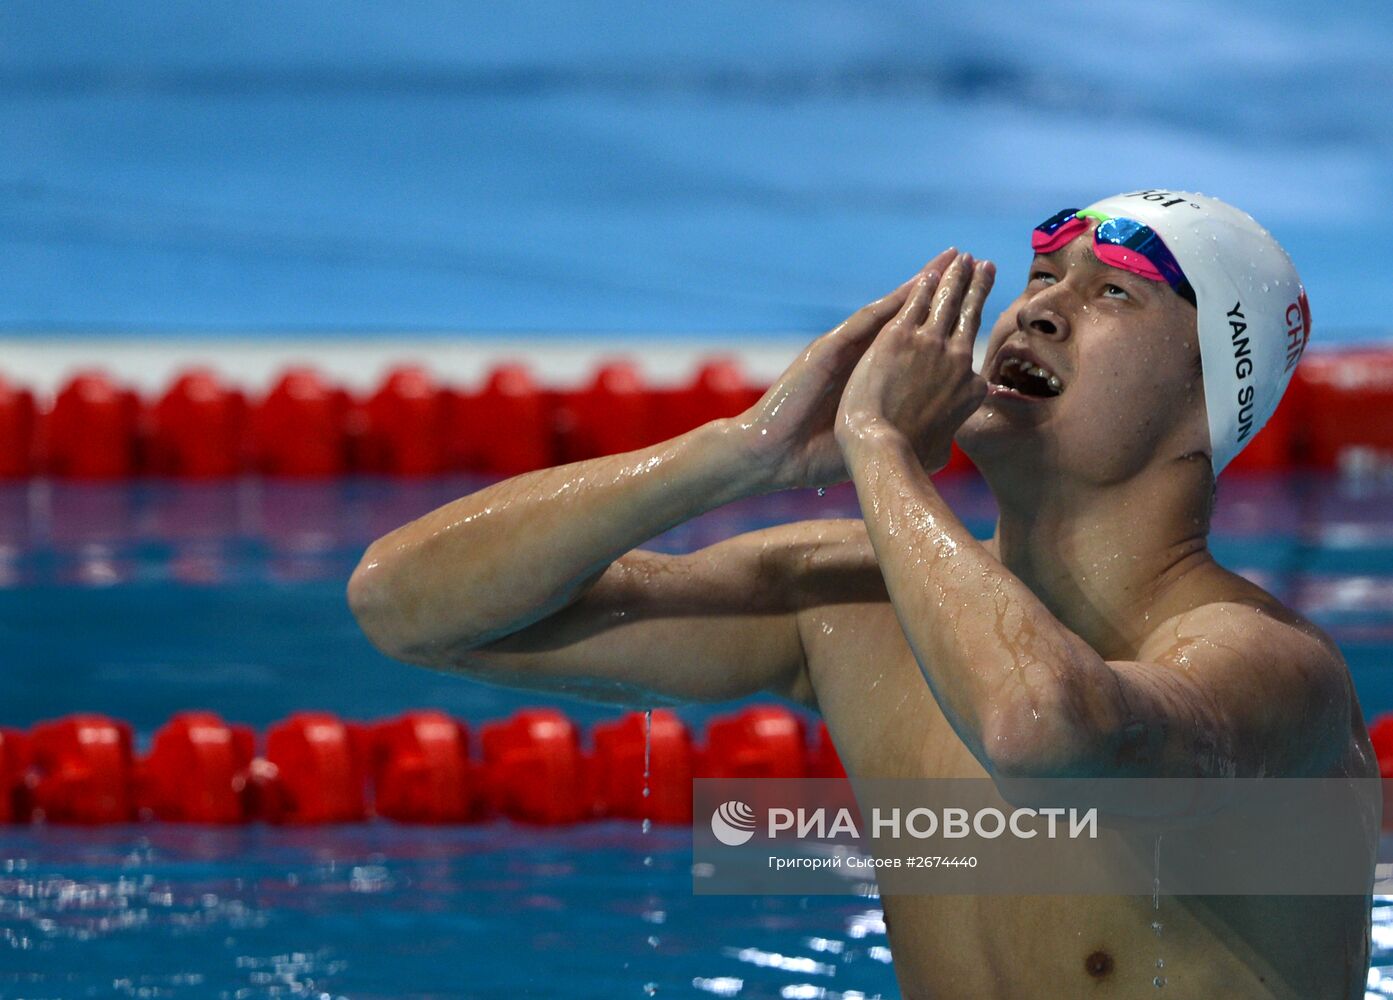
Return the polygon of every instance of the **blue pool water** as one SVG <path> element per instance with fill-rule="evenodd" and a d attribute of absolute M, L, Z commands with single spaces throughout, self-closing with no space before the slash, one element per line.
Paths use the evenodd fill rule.
<path fill-rule="evenodd" d="M 0 997 L 390 997 L 613 997 L 646 995 L 843 998 L 898 995 L 874 899 L 692 897 L 687 832 L 611 821 L 556 831 L 497 824 L 445 829 L 406 828 L 386 823 L 294 830 L 256 826 L 229 830 L 157 825 L 93 829 L 0 828 Z M 343 583 L 366 542 L 384 530 L 486 482 L 456 477 L 432 481 L 93 485 L 34 483 L 0 487 L 0 725 L 22 725 L 83 708 L 130 719 L 142 740 L 176 710 L 202 706 L 260 727 L 299 708 L 322 708 L 363 719 L 434 705 L 477 724 L 547 700 L 396 664 L 376 654 L 360 636 L 343 602 Z M 1393 482 L 1291 476 L 1235 478 L 1222 483 L 1213 547 L 1221 560 L 1259 581 L 1335 635 L 1345 651 L 1368 719 L 1393 707 Z M 854 493 L 845 486 L 759 497 L 715 510 L 656 539 L 650 547 L 684 552 L 743 531 L 794 519 L 858 515 Z M 989 531 L 994 509 L 976 478 L 942 480 L 941 488 L 976 533 Z M 1393 995 L 1393 904 L 1375 907 L 1376 966 L 1373 995 Z M 616 715 L 607 705 L 553 701 L 584 724 Z M 725 705 L 681 710 L 693 724 L 732 708 Z"/>
<path fill-rule="evenodd" d="M 380 824 L 304 830 L 252 827 L 230 831 L 171 826 L 116 830 L 46 830 L 7 833 L 0 877 L 0 995 L 7 997 L 469 997 L 559 996 L 608 1000 L 656 989 L 658 995 L 791 996 L 790 987 L 831 987 L 833 996 L 895 996 L 884 930 L 874 902 L 791 898 L 693 897 L 690 893 L 690 836 L 668 829 L 645 835 L 633 824 L 604 823 L 558 831 L 508 827 L 409 828 Z"/>
<path fill-rule="evenodd" d="M 600 6 L 541 0 L 508 3 L 215 0 L 194 4 L 141 0 L 80 4 L 11 0 L 0 7 L 0 332 L 149 332 L 416 331 L 811 331 L 829 328 L 952 242 L 1000 263 L 1002 290 L 1024 284 L 1028 228 L 1052 212 L 1118 190 L 1177 185 L 1236 201 L 1263 221 L 1293 254 L 1309 290 L 1319 344 L 1386 331 L 1393 295 L 1383 266 L 1393 252 L 1393 106 L 1392 7 L 1384 1 L 1214 0 L 1145 13 L 1107 0 L 1045 0 L 1024 16 L 1011 0 L 947 6 L 896 0 L 812 0 L 794 5 L 715 0 L 689 6 L 614 0 Z"/>

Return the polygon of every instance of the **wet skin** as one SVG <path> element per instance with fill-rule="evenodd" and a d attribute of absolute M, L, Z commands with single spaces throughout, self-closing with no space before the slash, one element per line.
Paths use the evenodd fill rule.
<path fill-rule="evenodd" d="M 994 269 L 948 251 L 895 291 L 812 343 L 751 410 L 647 449 L 517 476 L 450 504 L 374 542 L 349 583 L 349 601 L 369 638 L 392 657 L 498 682 L 643 706 L 775 692 L 820 709 L 850 773 L 870 777 L 1332 775 L 1377 776 L 1364 725 L 1343 661 L 1332 640 L 1254 585 L 1215 564 L 1206 547 L 1211 480 L 1192 308 L 1165 287 L 1101 264 L 1079 240 L 1035 262 L 1030 282 L 991 329 L 983 371 L 1000 382 L 1003 358 L 1027 356 L 1055 376 L 1059 395 L 1030 399 L 988 385 L 970 369 L 971 348 Z M 1154 996 L 1159 955 L 1169 997 L 1361 998 L 1368 957 L 1369 897 L 1163 897 L 1159 946 L 1151 897 L 895 896 L 884 900 L 897 973 L 908 998 Z M 638 548 L 664 529 L 743 495 L 852 480 L 864 518 L 778 525 L 675 557 Z M 945 462 L 954 434 L 992 486 L 1002 514 L 991 540 L 973 540 L 927 478 Z"/>

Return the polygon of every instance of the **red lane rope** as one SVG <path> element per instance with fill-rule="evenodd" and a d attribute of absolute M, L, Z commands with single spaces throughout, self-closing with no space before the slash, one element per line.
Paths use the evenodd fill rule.
<path fill-rule="evenodd" d="M 417 365 L 394 368 L 373 392 L 357 396 L 310 368 L 286 369 L 265 394 L 253 398 L 206 367 L 182 372 L 158 398 L 145 399 L 100 370 L 80 371 L 59 389 L 50 405 L 41 405 L 32 392 L 0 380 L 0 477 L 47 475 L 85 479 L 115 479 L 142 474 L 206 478 L 257 472 L 265 475 L 307 477 L 362 473 L 425 475 L 451 471 L 510 474 L 650 445 L 719 417 L 737 414 L 761 397 L 765 387 L 751 384 L 733 360 L 716 358 L 703 365 L 679 387 L 651 387 L 632 363 L 620 360 L 604 365 L 580 388 L 565 389 L 541 385 L 523 364 L 499 364 L 477 388 L 445 385 Z"/>
<path fill-rule="evenodd" d="M 823 722 L 809 734 L 804 719 L 781 705 L 753 706 L 709 721 L 702 742 L 670 710 L 654 710 L 649 721 L 638 711 L 594 726 L 586 742 L 579 726 L 552 707 L 523 710 L 506 719 L 486 722 L 473 735 L 465 723 L 439 710 L 416 710 L 382 721 L 356 723 L 325 712 L 299 712 L 270 726 L 262 737 L 209 711 L 182 711 L 157 730 L 145 755 L 135 754 L 130 724 L 101 714 L 75 714 L 20 730 L 0 728 L 0 823 L 42 822 L 89 825 L 157 821 L 215 824 L 261 822 L 302 825 L 366 821 L 374 816 L 405 823 L 464 824 L 503 818 L 551 827 L 602 819 L 650 820 L 657 824 L 684 825 L 691 823 L 693 778 L 843 778 L 846 774 Z M 1369 729 L 1383 779 L 1393 779 L 1393 712 L 1375 719 Z"/>
<path fill-rule="evenodd" d="M 784 707 L 760 705 L 711 721 L 701 744 L 674 713 L 655 709 L 649 724 L 640 712 L 594 726 L 587 748 L 580 727 L 555 708 L 533 709 L 481 725 L 476 739 L 464 723 L 438 710 L 422 710 L 371 723 L 349 721 L 325 712 L 300 712 L 270 726 L 263 737 L 207 711 L 179 712 L 155 733 L 147 754 L 137 755 L 129 723 L 98 714 L 77 714 L 38 724 L 26 732 L 0 728 L 0 821 L 105 824 L 150 820 L 219 824 L 249 823 L 308 824 L 358 822 L 377 816 L 408 823 L 468 823 L 503 817 L 532 824 L 561 825 L 606 818 L 645 819 L 664 824 L 690 824 L 692 778 L 840 777 L 845 775 L 824 725 L 818 724 L 810 744 L 803 719 Z"/>
<path fill-rule="evenodd" d="M 286 369 L 266 393 L 253 398 L 206 367 L 183 371 L 158 398 L 145 398 L 96 369 L 75 374 L 48 404 L 0 377 L 0 477 L 47 475 L 84 479 L 114 479 L 142 475 L 206 478 L 254 473 L 298 477 L 367 473 L 409 476 L 461 471 L 508 475 L 653 444 L 716 418 L 738 414 L 758 399 L 766 387 L 752 384 L 732 359 L 716 358 L 704 364 L 680 387 L 652 387 L 633 362 L 617 360 L 601 365 L 581 388 L 542 386 L 524 364 L 498 364 L 477 387 L 444 385 L 418 365 L 393 368 L 373 392 L 357 396 L 308 367 Z M 1297 466 L 1358 468 L 1393 457 L 1393 350 L 1385 347 L 1308 354 L 1296 369 L 1291 386 L 1271 421 L 1229 467 L 1240 470 L 1276 470 Z M 956 451 L 948 472 L 971 467 Z"/>

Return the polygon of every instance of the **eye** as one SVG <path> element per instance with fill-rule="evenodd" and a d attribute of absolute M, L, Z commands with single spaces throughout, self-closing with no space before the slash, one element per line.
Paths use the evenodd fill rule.
<path fill-rule="evenodd" d="M 1109 283 L 1103 286 L 1103 292 L 1106 297 L 1127 299 L 1129 296 L 1125 289 L 1118 285 Z"/>
<path fill-rule="evenodd" d="M 1054 275 L 1047 271 L 1038 269 L 1031 272 L 1028 280 L 1032 283 L 1039 281 L 1043 281 L 1047 283 L 1053 283 L 1058 280 Z"/>

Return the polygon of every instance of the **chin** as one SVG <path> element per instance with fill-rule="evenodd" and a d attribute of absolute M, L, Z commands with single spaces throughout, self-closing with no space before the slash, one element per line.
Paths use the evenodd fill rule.
<path fill-rule="evenodd" d="M 995 417 L 987 421 L 980 409 L 960 427 L 954 438 L 956 444 L 980 471 L 998 462 L 1007 461 L 1013 453 L 1019 454 L 1026 449 L 1027 437 L 1018 430 L 1011 428 Z"/>
<path fill-rule="evenodd" d="M 1034 419 L 1022 419 L 1023 415 L 1010 412 L 1004 408 L 995 407 L 988 399 L 961 424 L 954 439 L 965 452 L 978 445 L 990 447 L 1007 442 L 1022 443 L 1039 440 L 1043 431 L 1041 423 Z"/>
<path fill-rule="evenodd" d="M 1039 423 L 1012 418 L 1010 414 L 993 409 L 989 403 L 985 403 L 960 426 L 954 441 L 979 470 L 985 473 L 994 468 L 1038 468 L 1046 456 L 1057 455 L 1057 448 L 1048 430 Z"/>

